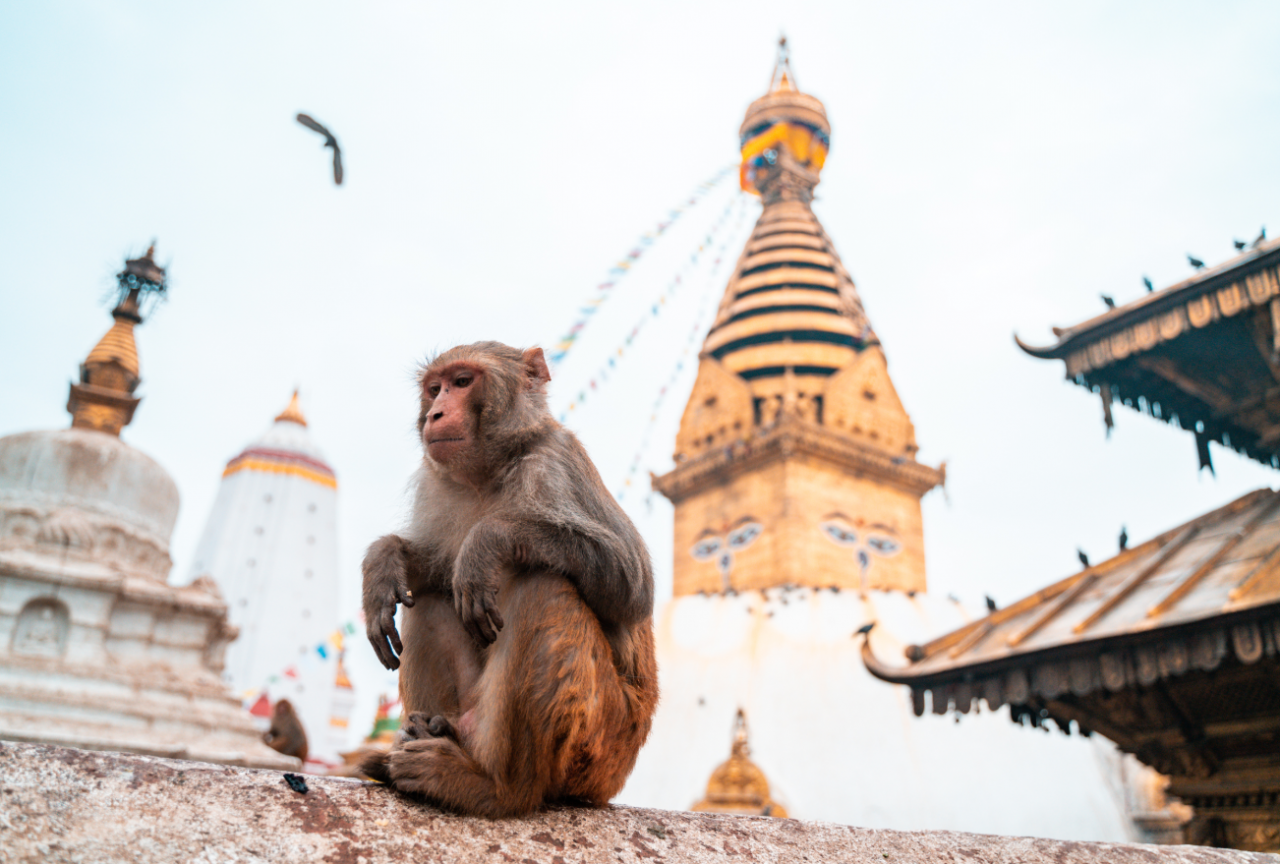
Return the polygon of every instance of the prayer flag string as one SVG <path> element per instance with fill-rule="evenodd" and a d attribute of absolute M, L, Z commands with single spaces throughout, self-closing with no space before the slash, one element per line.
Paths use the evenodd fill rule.
<path fill-rule="evenodd" d="M 627 332 L 621 342 L 608 351 L 596 372 L 590 376 L 579 392 L 559 414 L 557 419 L 562 423 L 566 422 L 570 412 L 580 409 L 590 396 L 608 382 L 648 323 L 659 317 L 671 298 L 686 285 L 693 270 L 713 249 L 721 231 L 732 215 L 736 206 L 741 212 L 745 212 L 746 203 L 752 199 L 747 195 L 740 193 L 730 199 L 719 216 L 677 273 L 654 301 Z M 712 266 L 719 266 L 724 253 L 723 244 Z"/>
<path fill-rule="evenodd" d="M 708 193 L 740 168 L 737 161 L 719 171 L 709 179 L 700 183 L 686 200 L 657 222 L 655 226 L 641 236 L 634 247 L 608 270 L 605 280 L 598 284 L 590 299 L 578 309 L 578 317 L 563 335 L 554 342 L 548 354 L 548 360 L 553 366 L 560 363 L 576 341 L 590 319 L 659 237 L 663 234 L 684 214 L 701 202 Z"/>

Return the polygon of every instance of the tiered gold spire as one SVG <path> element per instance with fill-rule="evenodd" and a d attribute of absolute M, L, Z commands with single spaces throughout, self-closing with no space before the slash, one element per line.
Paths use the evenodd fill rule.
<path fill-rule="evenodd" d="M 919 497 L 943 479 L 940 472 L 916 462 L 915 431 L 888 375 L 887 362 L 852 280 L 810 206 L 829 145 L 829 124 L 821 101 L 796 90 L 784 39 L 768 94 L 752 103 L 741 129 L 743 190 L 762 196 L 764 209 L 732 276 L 701 355 L 699 373 L 676 440 L 676 469 L 653 484 L 676 505 L 675 594 L 795 585 L 924 589 L 925 583 Z"/>
<path fill-rule="evenodd" d="M 122 428 L 130 422 L 140 399 L 132 395 L 140 382 L 140 365 L 133 331 L 136 325 L 142 323 L 141 298 L 144 293 L 163 293 L 165 289 L 165 270 L 154 263 L 154 243 L 142 258 L 126 260 L 125 270 L 117 275 L 120 299 L 112 313 L 115 323 L 89 353 L 81 367 L 80 382 L 71 385 L 67 409 L 72 415 L 72 427 L 99 431 L 118 436 Z"/>
<path fill-rule="evenodd" d="M 715 768 L 707 785 L 705 797 L 690 808 L 694 811 L 787 818 L 787 809 L 770 798 L 770 785 L 763 771 L 751 761 L 745 712 L 740 708 L 736 714 L 734 738 L 730 759 Z"/>

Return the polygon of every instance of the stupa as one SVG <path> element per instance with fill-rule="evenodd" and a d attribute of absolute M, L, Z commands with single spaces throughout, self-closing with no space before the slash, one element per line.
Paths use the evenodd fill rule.
<path fill-rule="evenodd" d="M 966 716 L 963 731 L 953 724 L 913 724 L 909 689 L 884 687 L 862 667 L 858 631 L 869 625 L 877 654 L 899 653 L 914 637 L 942 633 L 971 618 L 958 601 L 927 592 L 921 497 L 944 480 L 943 470 L 918 462 L 915 430 L 889 375 L 886 357 L 850 275 L 811 206 L 830 143 L 830 127 L 823 103 L 798 89 L 784 40 L 767 94 L 751 104 L 741 129 L 742 189 L 763 199 L 762 214 L 735 267 L 700 357 L 699 372 L 675 442 L 675 468 L 652 482 L 674 505 L 674 596 L 655 616 L 662 694 L 651 735 L 619 803 L 687 809 L 706 788 L 722 787 L 739 762 L 722 764 L 725 731 L 740 708 L 752 719 L 751 775 L 795 817 L 896 829 L 945 829 L 1083 839 L 1139 838 L 1111 784 L 1115 749 L 1079 740 L 1044 741 L 996 716 Z"/>
<path fill-rule="evenodd" d="M 339 749 L 332 732 L 338 647 L 331 638 L 338 624 L 338 577 L 336 527 L 337 485 L 335 473 L 312 441 L 297 391 L 264 434 L 227 462 L 219 491 L 196 551 L 189 577 L 213 579 L 229 602 L 231 622 L 240 630 L 240 638 L 229 648 L 224 676 L 236 692 L 266 691 L 273 702 L 286 697 L 298 713 L 309 740 L 309 759 L 330 766 L 340 764 Z"/>
<path fill-rule="evenodd" d="M 169 541 L 180 503 L 175 482 L 156 461 L 119 440 L 139 402 L 140 365 L 133 330 L 143 319 L 143 305 L 165 292 L 165 271 L 154 262 L 154 247 L 142 257 L 128 261 L 118 277 L 119 300 L 112 313 L 115 323 L 82 363 L 79 383 L 72 383 L 68 407 L 73 419 L 71 429 L 21 433 L 0 439 L 0 738 L 262 767 L 293 768 L 298 762 L 268 749 L 220 677 L 226 646 L 237 636 L 217 587 L 207 578 L 180 588 L 166 583 L 170 568 Z"/>

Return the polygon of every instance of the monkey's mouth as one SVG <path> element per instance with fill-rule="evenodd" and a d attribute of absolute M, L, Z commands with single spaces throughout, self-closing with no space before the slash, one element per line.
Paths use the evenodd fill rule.
<path fill-rule="evenodd" d="M 440 443 L 460 442 L 464 440 L 463 438 L 437 438 L 437 439 L 428 439 L 428 446 Z"/>

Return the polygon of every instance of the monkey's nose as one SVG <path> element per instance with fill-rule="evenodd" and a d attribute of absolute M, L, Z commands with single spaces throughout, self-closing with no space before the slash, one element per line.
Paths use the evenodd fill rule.
<path fill-rule="evenodd" d="M 434 422 L 440 420 L 443 416 L 444 412 L 440 411 L 432 414 L 430 419 Z"/>

